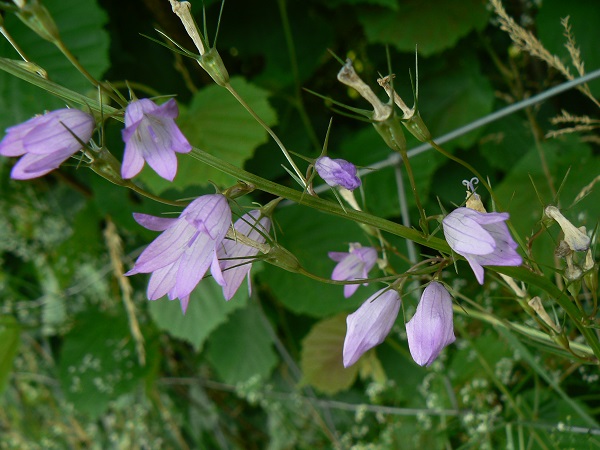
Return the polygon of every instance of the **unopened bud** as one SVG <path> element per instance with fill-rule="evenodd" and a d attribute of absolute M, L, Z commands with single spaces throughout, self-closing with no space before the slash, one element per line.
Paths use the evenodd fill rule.
<path fill-rule="evenodd" d="M 598 265 L 594 261 L 591 253 L 591 249 L 589 249 L 586 255 L 586 259 L 583 267 L 584 273 L 584 282 L 587 288 L 592 292 L 597 292 L 598 288 Z"/>
<path fill-rule="evenodd" d="M 545 209 L 545 214 L 556 221 L 562 229 L 564 235 L 564 239 L 572 250 L 577 251 L 586 251 L 589 247 L 590 243 L 590 239 L 585 232 L 585 227 L 577 228 L 560 213 L 559 209 L 554 206 L 547 206 Z"/>
<path fill-rule="evenodd" d="M 20 20 L 42 38 L 50 42 L 55 43 L 60 40 L 58 28 L 48 10 L 37 0 L 22 0 L 15 2 L 19 9 L 16 14 Z"/>
<path fill-rule="evenodd" d="M 406 139 L 403 133 L 402 127 L 396 116 L 393 116 L 383 121 L 373 122 L 373 125 L 375 129 L 389 147 L 393 150 L 400 153 L 405 152 L 407 148 L 406 143 Z"/>
<path fill-rule="evenodd" d="M 94 155 L 94 159 L 90 164 L 90 168 L 99 175 L 113 183 L 120 186 L 127 186 L 132 183 L 128 180 L 124 180 L 121 175 L 121 166 L 119 162 L 107 149 L 103 147 Z"/>
<path fill-rule="evenodd" d="M 544 323 L 545 323 L 557 333 L 561 333 L 561 328 L 556 324 L 548 314 L 545 309 L 540 298 L 541 297 L 536 296 L 531 299 L 528 303 L 537 314 Z"/>
<path fill-rule="evenodd" d="M 247 194 L 255 190 L 255 186 L 253 185 L 242 181 L 238 181 L 235 185 L 230 187 L 225 190 L 222 194 L 230 200 L 238 198 Z"/>
<path fill-rule="evenodd" d="M 210 48 L 200 59 L 199 57 L 198 62 L 201 66 L 219 86 L 225 87 L 229 82 L 229 74 L 216 48 Z"/>
<path fill-rule="evenodd" d="M 273 245 L 265 257 L 266 261 L 283 269 L 291 272 L 298 273 L 302 271 L 302 267 L 300 263 L 294 255 L 284 248 L 278 245 Z"/>
<path fill-rule="evenodd" d="M 421 142 L 427 142 L 431 140 L 431 134 L 422 119 L 419 112 L 416 107 L 410 108 L 406 105 L 400 96 L 392 89 L 390 81 L 393 77 L 393 75 L 380 78 L 377 81 L 384 89 L 388 95 L 401 110 L 404 114 L 400 119 L 401 122 L 414 137 Z"/>

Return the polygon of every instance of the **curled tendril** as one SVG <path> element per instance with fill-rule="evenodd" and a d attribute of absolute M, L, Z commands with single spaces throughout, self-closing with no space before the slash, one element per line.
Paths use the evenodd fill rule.
<path fill-rule="evenodd" d="M 476 177 L 471 178 L 473 179 L 467 180 L 466 179 L 462 181 L 462 184 L 467 187 L 467 189 L 474 193 L 475 193 L 475 185 L 479 184 L 479 179 Z"/>

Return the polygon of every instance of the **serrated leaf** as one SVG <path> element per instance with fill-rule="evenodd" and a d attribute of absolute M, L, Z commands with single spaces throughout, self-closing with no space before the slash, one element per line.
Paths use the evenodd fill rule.
<path fill-rule="evenodd" d="M 222 380 L 227 383 L 234 384 L 246 381 L 255 376 L 266 380 L 277 364 L 278 358 L 273 348 L 273 343 L 269 333 L 266 329 L 256 305 L 251 305 L 242 310 L 238 310 L 210 336 L 207 348 L 207 357 Z"/>
<path fill-rule="evenodd" d="M 303 339 L 300 363 L 303 374 L 303 382 L 309 383 L 321 392 L 332 395 L 347 389 L 354 383 L 360 366 L 356 364 L 348 368 L 344 368 L 342 357 L 343 346 L 346 330 L 346 314 L 341 314 L 332 318 L 321 321 L 314 325 L 308 335 Z"/>
<path fill-rule="evenodd" d="M 109 35 L 103 28 L 107 19 L 106 13 L 92 0 L 46 0 L 42 3 L 49 10 L 59 29 L 62 38 L 66 45 L 90 74 L 98 79 L 109 67 L 108 51 L 109 47 Z M 55 46 L 41 38 L 11 14 L 6 17 L 6 28 L 28 57 L 47 71 L 50 78 L 54 81 L 82 93 L 95 89 L 68 61 Z M 64 102 L 34 86 L 28 84 L 4 72 L 0 72 L 0 130 L 28 119 L 46 109 L 55 109 L 64 107 Z M 0 52 L 2 56 L 19 59 L 17 54 L 3 38 L 0 44 Z"/>
<path fill-rule="evenodd" d="M 401 51 L 414 52 L 416 45 L 421 56 L 429 56 L 451 47 L 462 37 L 475 29 L 481 30 L 487 23 L 488 13 L 483 2 L 476 0 L 466 0 L 462 1 L 430 0 L 426 2 L 418 0 L 403 0 L 393 12 L 388 9 L 365 9 L 358 14 L 358 19 L 362 24 L 369 41 L 373 43 L 389 44 L 394 46 Z"/>
<path fill-rule="evenodd" d="M 211 85 L 197 92 L 187 110 L 181 112 L 181 116 L 177 122 L 180 128 L 191 144 L 236 166 L 242 167 L 244 162 L 253 156 L 255 148 L 267 141 L 269 135 L 237 101 L 228 91 L 218 85 Z M 190 186 L 206 185 L 211 181 L 220 185 L 235 183 L 234 178 L 199 162 L 188 155 L 180 155 L 176 181 L 180 190 Z M 268 103 L 269 92 L 239 78 L 232 78 L 231 84 L 243 99 L 249 104 L 259 117 L 271 127 L 277 123 L 276 111 Z M 140 177 L 154 192 L 160 193 L 171 187 L 171 183 L 159 177 L 150 170 L 145 170 Z"/>
<path fill-rule="evenodd" d="M 20 327 L 14 317 L 10 316 L 2 316 L 0 319 L 0 395 L 3 393 L 7 386 L 11 371 L 13 366 L 14 360 L 18 350 L 20 342 Z"/>
<path fill-rule="evenodd" d="M 160 329 L 168 332 L 174 337 L 185 340 L 192 344 L 196 350 L 200 351 L 209 335 L 220 325 L 224 323 L 232 312 L 244 306 L 247 301 L 247 291 L 242 287 L 230 301 L 225 301 L 222 294 L 221 288 L 211 277 L 203 280 L 191 294 L 190 301 L 185 316 L 182 312 L 179 300 L 169 301 L 166 297 L 150 303 L 149 310 L 155 322 Z"/>
<path fill-rule="evenodd" d="M 79 412 L 87 414 L 94 420 L 104 413 L 108 406 L 109 402 L 130 391 L 137 385 L 148 369 L 138 365 L 135 349 L 135 345 L 129 334 L 129 330 L 125 314 L 113 316 L 95 311 L 89 311 L 76 318 L 75 326 L 65 337 L 61 351 L 59 366 L 59 379 L 66 399 L 71 402 Z"/>

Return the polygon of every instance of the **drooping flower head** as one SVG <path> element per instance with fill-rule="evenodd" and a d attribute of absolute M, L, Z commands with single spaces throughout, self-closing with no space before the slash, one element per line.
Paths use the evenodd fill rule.
<path fill-rule="evenodd" d="M 222 286 L 226 285 L 217 256 L 217 249 L 221 244 L 231 224 L 231 211 L 226 198 L 220 194 L 213 194 L 199 197 L 188 205 L 177 219 L 163 218 L 142 214 L 133 214 L 136 221 L 147 229 L 163 232 L 139 256 L 133 268 L 126 275 L 133 275 L 139 273 L 152 273 L 148 286 L 147 295 L 149 300 L 155 300 L 167 294 L 170 301 L 179 297 L 184 314 L 185 313 L 191 292 L 202 279 L 210 266 L 213 278 Z"/>
<path fill-rule="evenodd" d="M 171 99 L 160 106 L 148 99 L 141 99 L 130 103 L 127 107 L 125 113 L 125 128 L 122 132 L 122 136 L 125 143 L 125 150 L 121 173 L 124 179 L 132 178 L 142 170 L 145 161 L 162 177 L 170 181 L 174 180 L 177 170 L 177 158 L 175 153 L 187 153 L 191 151 L 192 147 L 174 122 L 178 115 L 178 108 L 175 100 Z"/>
<path fill-rule="evenodd" d="M 81 142 L 86 143 L 91 139 L 95 124 L 93 116 L 76 109 L 60 109 L 33 118 L 25 122 L 7 129 L 6 135 L 0 144 L 0 154 L 7 157 L 23 156 L 14 166 L 11 172 L 11 178 L 23 180 L 40 177 L 59 167 L 62 163 L 82 148 Z"/>
<path fill-rule="evenodd" d="M 346 281 L 364 279 L 368 277 L 368 273 L 374 266 L 377 260 L 377 251 L 371 247 L 363 247 L 358 243 L 351 243 L 349 246 L 349 252 L 329 252 L 327 256 L 338 263 L 334 269 L 331 278 L 337 281 Z M 347 299 L 354 294 L 358 288 L 360 284 L 348 284 L 344 286 L 344 295 Z"/>
<path fill-rule="evenodd" d="M 505 221 L 509 219 L 509 213 L 483 213 L 463 207 L 454 210 L 442 220 L 445 237 L 452 250 L 461 255 L 468 261 L 479 283 L 483 285 L 484 277 L 484 271 L 482 266 L 492 265 L 503 266 L 518 266 L 522 264 L 522 258 L 516 251 L 517 245 L 511 236 Z"/>
<path fill-rule="evenodd" d="M 226 240 L 218 247 L 217 254 L 220 266 L 225 282 L 223 286 L 223 294 L 226 300 L 230 300 L 235 294 L 246 276 L 248 277 L 249 292 L 251 288 L 250 279 L 250 272 L 253 259 L 252 257 L 257 255 L 259 250 L 234 239 L 230 240 Z M 243 216 L 234 223 L 235 235 L 243 235 L 260 244 L 264 243 L 269 232 L 271 224 L 271 219 L 267 216 L 261 216 L 261 210 L 253 210 Z"/>
<path fill-rule="evenodd" d="M 469 180 L 464 180 L 463 185 L 467 186 L 467 207 L 459 207 L 446 216 L 442 221 L 444 234 L 449 245 L 453 251 L 465 257 L 473 271 L 479 284 L 483 284 L 484 278 L 484 271 L 482 266 L 492 265 L 503 266 L 518 266 L 522 264 L 522 258 L 516 251 L 517 245 L 510 234 L 505 221 L 509 219 L 509 213 L 487 213 L 482 203 L 479 195 L 475 193 L 474 185 L 480 181 L 476 178 Z"/>
<path fill-rule="evenodd" d="M 367 351 L 383 342 L 389 333 L 397 317 L 401 303 L 399 294 L 393 289 L 384 288 L 373 295 L 368 299 L 353 313 L 347 317 L 347 331 L 344 343 L 343 352 L 343 361 L 344 367 L 348 367 L 352 365 Z"/>
<path fill-rule="evenodd" d="M 339 185 L 349 190 L 353 190 L 360 186 L 361 182 L 357 175 L 357 168 L 351 163 L 342 159 L 332 159 L 326 156 L 320 156 L 315 163 L 315 168 L 320 176 L 329 186 L 334 187 Z"/>
<path fill-rule="evenodd" d="M 455 341 L 455 337 L 453 329 L 453 319 L 452 300 L 450 295 L 443 285 L 437 282 L 432 282 L 424 290 L 414 316 L 406 325 L 406 329 L 410 353 L 416 363 L 422 366 L 429 366 L 438 356 L 443 348 Z"/>

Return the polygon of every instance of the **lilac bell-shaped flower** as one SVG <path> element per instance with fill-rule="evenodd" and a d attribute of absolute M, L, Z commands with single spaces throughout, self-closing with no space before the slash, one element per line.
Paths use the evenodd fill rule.
<path fill-rule="evenodd" d="M 95 124 L 94 118 L 89 114 L 76 109 L 60 109 L 41 116 L 37 116 L 25 122 L 7 129 L 6 135 L 0 144 L 0 155 L 11 157 L 23 155 L 13 168 L 10 175 L 14 179 L 30 179 L 42 176 L 59 167 L 62 163 L 81 149 L 83 144 L 87 143 L 91 138 Z"/>
<path fill-rule="evenodd" d="M 145 228 L 156 231 L 164 231 L 139 256 L 132 270 L 126 273 L 127 276 L 139 273 L 152 273 L 148 286 L 147 295 L 149 300 L 155 300 L 167 294 L 170 301 L 179 298 L 183 312 L 185 313 L 191 292 L 202 279 L 209 267 L 214 278 L 222 287 L 226 284 L 217 257 L 217 249 L 222 243 L 231 224 L 231 211 L 226 198 L 220 194 L 213 194 L 199 197 L 188 205 L 177 219 L 156 217 L 144 214 L 134 214 L 135 220 Z"/>
<path fill-rule="evenodd" d="M 414 316 L 406 325 L 406 331 L 410 353 L 416 363 L 422 366 L 429 366 L 438 356 L 443 348 L 456 340 L 453 329 L 453 313 L 451 296 L 442 284 L 433 281 L 424 290 Z"/>
<path fill-rule="evenodd" d="M 344 367 L 348 367 L 352 365 L 367 351 L 383 342 L 389 333 L 395 321 L 398 314 L 401 302 L 398 293 L 394 289 L 384 288 L 373 295 L 368 299 L 353 313 L 347 317 L 347 331 L 344 343 L 343 352 L 343 361 Z"/>
<path fill-rule="evenodd" d="M 351 243 L 349 247 L 349 252 L 329 252 L 328 257 L 338 263 L 334 269 L 331 278 L 337 281 L 346 281 L 364 279 L 368 278 L 368 273 L 374 266 L 377 260 L 377 251 L 371 247 L 363 247 L 358 243 Z M 348 284 L 344 286 L 344 295 L 347 299 L 354 294 L 358 288 L 360 284 Z M 364 283 L 366 286 L 368 283 Z"/>
<path fill-rule="evenodd" d="M 326 156 L 320 156 L 315 163 L 315 168 L 320 176 L 329 186 L 334 187 L 339 185 L 349 190 L 353 190 L 360 186 L 361 182 L 357 175 L 357 168 L 351 163 L 342 159 L 332 159 Z"/>
<path fill-rule="evenodd" d="M 223 287 L 223 294 L 226 300 L 230 300 L 235 294 L 246 276 L 248 277 L 248 287 L 250 292 L 251 287 L 250 278 L 250 271 L 254 256 L 258 254 L 258 249 L 244 244 L 234 239 L 230 240 L 226 240 L 218 247 L 217 254 L 225 283 Z M 266 216 L 261 217 L 261 210 L 253 210 L 243 216 L 234 223 L 235 235 L 243 235 L 260 244 L 264 243 L 269 232 L 271 224 L 271 219 Z"/>
<path fill-rule="evenodd" d="M 505 222 L 509 217 L 509 213 L 488 213 L 480 212 L 464 207 L 459 207 L 446 216 L 442 221 L 444 234 L 449 245 L 453 251 L 463 256 L 469 263 L 479 283 L 483 285 L 484 277 L 484 271 L 482 266 L 492 265 L 503 266 L 518 266 L 522 264 L 522 257 L 515 251 L 518 246 L 512 238 Z"/>
<path fill-rule="evenodd" d="M 187 153 L 191 151 L 192 147 L 174 122 L 179 112 L 174 98 L 159 106 L 149 99 L 141 99 L 130 103 L 126 108 L 125 117 L 125 128 L 122 132 L 122 136 L 125 143 L 125 152 L 121 172 L 123 179 L 128 179 L 137 175 L 142 169 L 145 161 L 162 177 L 170 181 L 174 180 L 177 170 L 177 159 L 175 153 Z"/>

